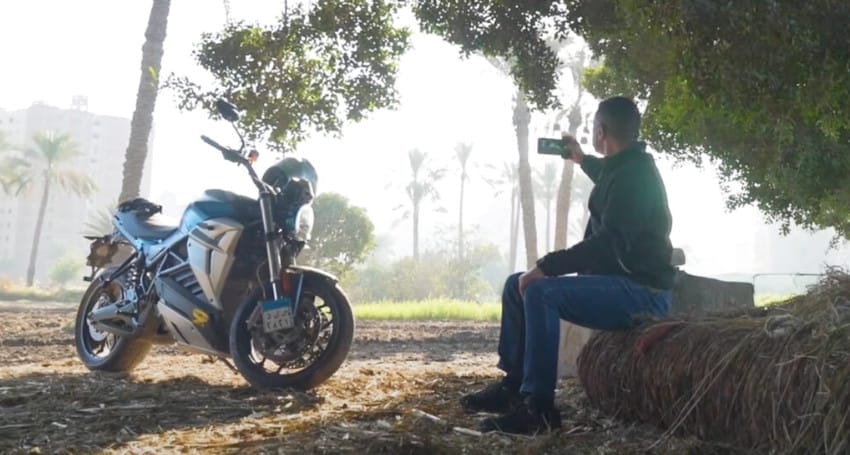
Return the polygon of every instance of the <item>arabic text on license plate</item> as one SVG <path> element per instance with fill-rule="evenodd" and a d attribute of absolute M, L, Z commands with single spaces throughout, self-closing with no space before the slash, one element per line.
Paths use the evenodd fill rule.
<path fill-rule="evenodd" d="M 292 328 L 294 325 L 294 320 L 291 306 L 288 299 L 280 299 L 282 300 L 271 301 L 263 303 L 263 324 L 265 332 L 270 332 Z"/>

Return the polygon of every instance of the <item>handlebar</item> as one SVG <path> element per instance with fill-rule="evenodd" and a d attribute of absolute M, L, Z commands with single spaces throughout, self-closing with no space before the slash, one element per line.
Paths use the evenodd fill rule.
<path fill-rule="evenodd" d="M 221 152 L 224 159 L 238 164 L 247 164 L 248 162 L 240 153 L 234 150 L 225 147 L 221 145 L 214 140 L 205 135 L 201 135 L 201 139 L 206 143 Z"/>
<path fill-rule="evenodd" d="M 274 194 L 275 192 L 274 188 L 264 183 L 257 175 L 250 161 L 246 158 L 238 151 L 223 146 L 212 139 L 205 135 L 201 135 L 201 139 L 206 143 L 221 152 L 224 159 L 235 163 L 245 165 L 252 179 L 260 192 L 268 192 Z"/>

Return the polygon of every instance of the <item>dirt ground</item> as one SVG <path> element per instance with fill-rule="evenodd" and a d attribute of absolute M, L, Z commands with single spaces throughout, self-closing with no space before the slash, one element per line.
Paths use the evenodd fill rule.
<path fill-rule="evenodd" d="M 579 385 L 573 380 L 562 381 L 556 397 L 564 418 L 560 431 L 537 437 L 474 433 L 483 415 L 466 415 L 457 403 L 461 395 L 484 385 L 499 375 L 494 366 L 498 327 L 495 323 L 459 322 L 358 322 L 352 353 L 335 376 L 311 392 L 257 392 L 224 364 L 171 346 L 157 346 L 129 378 L 114 378 L 88 372 L 77 359 L 73 343 L 74 306 L 61 304 L 0 304 L 0 453 L 385 453 L 390 454 L 477 453 L 718 453 L 717 449 L 694 439 L 660 439 L 660 432 L 650 427 L 621 424 L 589 408 Z"/>

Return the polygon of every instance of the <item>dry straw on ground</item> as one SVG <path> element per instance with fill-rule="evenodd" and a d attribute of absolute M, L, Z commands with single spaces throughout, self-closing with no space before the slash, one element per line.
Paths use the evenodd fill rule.
<path fill-rule="evenodd" d="M 666 430 L 665 436 L 687 434 L 706 440 L 719 441 L 744 450 L 762 450 L 777 453 L 807 453 L 842 454 L 850 451 L 850 275 L 834 270 L 806 294 L 766 309 L 757 309 L 744 314 L 719 316 L 697 320 L 672 320 L 655 322 L 629 332 L 599 333 L 590 340 L 579 360 L 579 376 L 590 401 L 607 413 L 627 421 L 650 423 Z"/>
<path fill-rule="evenodd" d="M 556 398 L 565 420 L 561 431 L 535 437 L 476 433 L 482 415 L 464 413 L 457 401 L 463 394 L 482 387 L 497 377 L 495 352 L 499 328 L 495 323 L 360 321 L 350 358 L 330 381 L 310 393 L 255 391 L 221 363 L 208 363 L 203 356 L 189 354 L 172 346 L 157 346 L 130 378 L 115 378 L 87 372 L 76 357 L 73 345 L 74 306 L 37 304 L 0 304 L 0 454 L 72 453 L 168 454 L 173 453 L 250 454 L 254 453 L 315 454 L 554 454 L 641 454 L 661 436 L 652 426 L 623 424 L 590 407 L 576 380 L 563 381 Z M 717 453 L 715 444 L 693 438 L 671 438 L 658 445 L 652 453 L 677 455 Z"/>

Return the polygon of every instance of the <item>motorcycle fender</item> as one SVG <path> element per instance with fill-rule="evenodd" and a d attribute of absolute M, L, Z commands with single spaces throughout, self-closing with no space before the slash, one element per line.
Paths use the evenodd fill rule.
<path fill-rule="evenodd" d="M 288 267 L 288 270 L 297 273 L 302 273 L 306 276 L 316 276 L 321 278 L 327 281 L 331 285 L 335 285 L 339 281 L 337 277 L 325 271 L 315 268 L 307 266 L 292 265 Z"/>

